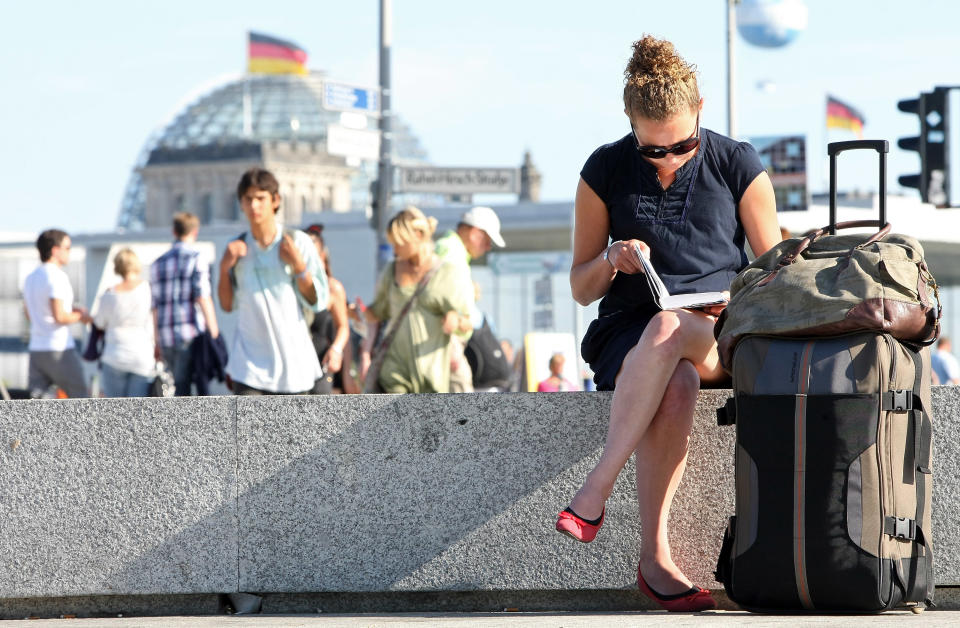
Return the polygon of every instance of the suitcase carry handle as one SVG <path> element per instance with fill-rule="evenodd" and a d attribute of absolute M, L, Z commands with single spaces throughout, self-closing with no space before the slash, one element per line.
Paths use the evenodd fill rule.
<path fill-rule="evenodd" d="M 831 230 L 866 227 L 880 227 L 880 230 L 865 241 L 854 247 L 851 251 L 865 247 L 887 235 L 891 229 L 890 223 L 882 224 L 878 221 L 868 220 L 850 221 L 825 226 L 805 236 L 794 250 L 782 256 L 778 262 L 776 270 L 780 269 L 794 263 L 801 254 L 817 239 Z"/>
<path fill-rule="evenodd" d="M 830 202 L 829 209 L 830 213 L 829 230 L 831 235 L 836 235 L 837 189 L 836 160 L 841 151 L 867 149 L 877 151 L 879 156 L 879 224 L 886 224 L 886 156 L 889 151 L 889 143 L 885 140 L 858 140 L 854 141 L 834 142 L 827 145 L 830 162 Z"/>

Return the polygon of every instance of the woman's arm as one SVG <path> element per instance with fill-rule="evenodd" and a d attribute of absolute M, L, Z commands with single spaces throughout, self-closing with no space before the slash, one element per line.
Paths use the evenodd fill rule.
<path fill-rule="evenodd" d="M 575 200 L 575 216 L 573 256 L 570 278 L 571 290 L 574 298 L 580 305 L 587 305 L 604 296 L 608 290 L 616 273 L 615 269 L 609 262 L 602 259 L 602 254 L 607 248 L 610 226 L 608 213 L 604 203 L 581 177 L 578 184 Z"/>
<path fill-rule="evenodd" d="M 380 323 L 379 319 L 368 308 L 365 313 L 365 317 L 367 322 L 367 333 L 362 342 L 359 358 L 360 359 L 358 374 L 360 380 L 365 380 L 371 363 L 371 353 L 378 334 Z"/>
<path fill-rule="evenodd" d="M 604 203 L 581 177 L 578 186 L 575 203 L 574 249 L 570 280 L 573 297 L 580 304 L 585 306 L 602 297 L 607 293 L 617 271 L 633 274 L 642 271 L 641 263 L 636 257 L 633 245 L 637 244 L 649 256 L 649 246 L 640 240 L 629 240 L 609 247 L 608 260 L 602 259 L 607 247 L 610 227 L 608 211 Z"/>
<path fill-rule="evenodd" d="M 349 327 L 347 314 L 345 290 L 341 282 L 332 278 L 328 278 L 330 295 L 329 307 L 335 330 L 334 338 L 323 359 L 324 370 L 333 373 L 340 372 L 342 368 L 345 349 L 349 338 Z"/>
<path fill-rule="evenodd" d="M 760 256 L 782 240 L 776 213 L 776 203 L 773 187 L 767 172 L 761 172 L 746 189 L 738 206 L 738 213 L 751 249 L 755 256 Z"/>

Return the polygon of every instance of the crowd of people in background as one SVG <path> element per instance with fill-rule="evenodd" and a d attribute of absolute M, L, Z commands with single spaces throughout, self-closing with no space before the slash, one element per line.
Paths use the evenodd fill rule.
<path fill-rule="evenodd" d="M 236 318 L 236 330 L 228 346 L 219 331 L 209 264 L 196 247 L 200 224 L 196 215 L 182 211 L 173 216 L 173 245 L 145 270 L 132 248 L 120 249 L 111 261 L 118 281 L 97 297 L 91 314 L 74 302 L 74 292 L 66 271 L 72 245 L 69 234 L 57 229 L 45 230 L 36 241 L 41 263 L 24 281 L 24 309 L 30 324 L 28 392 L 38 398 L 55 388 L 61 397 L 84 397 L 90 395 L 81 358 L 69 327 L 76 323 L 91 325 L 83 358 L 99 363 L 99 394 L 108 397 L 163 395 L 159 379 L 172 379 L 171 393 L 180 396 L 210 394 L 213 379 L 221 381 L 236 395 L 458 392 L 500 392 L 520 390 L 524 356 L 506 339 L 498 339 L 493 322 L 479 307 L 480 288 L 472 279 L 470 263 L 495 247 L 505 247 L 498 216 L 490 207 L 474 207 L 464 213 L 456 227 L 434 238 L 437 221 L 411 205 L 394 214 L 385 233 L 395 257 L 381 272 L 369 307 L 358 297 L 349 302 L 344 285 L 334 277 L 321 223 L 299 229 L 286 227 L 276 218 L 282 202 L 277 179 L 267 170 L 253 167 L 242 176 L 236 193 L 249 228 L 227 244 L 218 265 L 217 297 L 222 311 Z M 960 365 L 952 353 L 950 338 L 943 336 L 931 356 L 934 384 L 960 384 Z M 561 392 L 581 389 L 563 375 L 565 355 L 557 352 L 549 358 L 549 376 L 537 384 L 537 392 Z"/>
<path fill-rule="evenodd" d="M 214 270 L 196 246 L 200 225 L 196 215 L 183 211 L 173 215 L 173 245 L 146 269 L 132 248 L 121 248 L 110 261 L 118 281 L 95 298 L 92 314 L 74 303 L 74 293 L 65 270 L 72 245 L 68 233 L 54 229 L 44 231 L 36 241 L 42 264 L 27 278 L 24 289 L 25 310 L 30 322 L 29 395 L 43 397 L 54 386 L 66 397 L 85 397 L 89 392 L 80 355 L 69 327 L 76 323 L 90 324 L 84 359 L 99 363 L 99 395 L 110 397 L 208 394 L 215 378 L 236 395 L 517 391 L 521 377 L 510 342 L 496 338 L 494 324 L 479 307 L 480 291 L 471 274 L 470 262 L 505 244 L 496 212 L 487 206 L 466 210 L 456 227 L 434 239 L 437 221 L 410 205 L 391 218 L 385 234 L 395 257 L 381 272 L 369 308 L 358 298 L 349 303 L 344 285 L 334 277 L 321 223 L 294 229 L 278 221 L 282 201 L 276 176 L 259 167 L 244 173 L 235 191 L 249 228 L 227 244 Z M 228 342 L 221 336 L 214 301 L 213 271 L 217 273 L 216 296 L 222 313 L 235 318 L 235 330 Z M 551 358 L 551 375 L 538 389 L 553 391 L 577 389 L 554 371 L 559 354 Z"/>

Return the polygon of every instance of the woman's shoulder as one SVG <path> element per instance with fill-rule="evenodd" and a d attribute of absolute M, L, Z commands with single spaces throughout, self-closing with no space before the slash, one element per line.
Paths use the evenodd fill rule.
<path fill-rule="evenodd" d="M 449 260 L 445 260 L 439 259 L 435 272 L 435 276 L 443 280 L 455 280 L 471 281 L 471 276 L 469 266 Z"/>
<path fill-rule="evenodd" d="M 596 148 L 588 158 L 587 164 L 594 162 L 608 162 L 611 160 L 617 160 L 622 157 L 625 151 L 634 145 L 634 141 L 630 134 L 628 134 L 616 140 L 602 145 Z"/>
<path fill-rule="evenodd" d="M 702 128 L 701 132 L 703 137 L 706 150 L 707 153 L 712 155 L 720 161 L 727 163 L 736 162 L 742 160 L 746 154 L 756 154 L 754 147 L 748 141 L 739 141 L 706 128 Z"/>

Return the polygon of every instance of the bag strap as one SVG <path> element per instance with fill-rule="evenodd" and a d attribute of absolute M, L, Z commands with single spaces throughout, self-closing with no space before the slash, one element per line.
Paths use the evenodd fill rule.
<path fill-rule="evenodd" d="M 401 309 L 397 316 L 391 321 L 386 331 L 374 350 L 363 392 L 368 393 L 374 392 L 378 375 L 386 356 L 387 351 L 395 336 L 400 324 L 407 315 L 415 302 L 439 268 L 441 264 L 437 263 L 426 272 L 420 280 L 414 293 Z"/>

